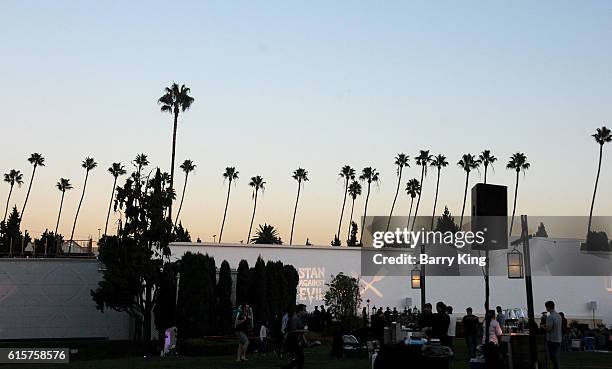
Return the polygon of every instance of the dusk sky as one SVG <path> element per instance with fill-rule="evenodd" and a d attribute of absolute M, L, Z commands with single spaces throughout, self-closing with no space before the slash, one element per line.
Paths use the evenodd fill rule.
<path fill-rule="evenodd" d="M 489 182 L 508 185 L 511 205 L 515 175 L 504 168 L 512 152 L 525 152 L 532 167 L 520 181 L 517 214 L 548 215 L 588 215 L 597 166 L 598 146 L 590 135 L 600 126 L 612 126 L 612 1 L 541 1 L 537 2 L 411 2 L 317 1 L 299 2 L 251 1 L 196 1 L 170 5 L 166 2 L 3 1 L 0 16 L 0 69 L 4 86 L 0 91 L 2 140 L 0 170 L 18 169 L 24 173 L 24 186 L 15 190 L 10 205 L 22 206 L 32 168 L 26 160 L 33 151 L 46 157 L 46 167 L 39 168 L 22 226 L 35 237 L 55 225 L 61 194 L 54 186 L 60 177 L 70 178 L 75 189 L 67 193 L 59 232 L 69 237 L 85 173 L 79 164 L 87 156 L 93 156 L 100 165 L 92 173 L 74 238 L 97 237 L 98 228 L 103 228 L 113 179 L 106 169 L 117 160 L 131 170 L 130 161 L 140 152 L 149 154 L 152 165 L 170 171 L 172 116 L 160 112 L 156 101 L 173 81 L 188 84 L 195 99 L 192 109 L 180 117 L 177 141 L 177 165 L 189 157 L 198 165 L 189 182 L 181 219 L 194 238 L 210 241 L 219 234 L 227 188 L 221 175 L 226 166 L 236 166 L 240 177 L 232 191 L 224 235 L 226 243 L 246 240 L 252 207 L 249 177 L 260 174 L 267 181 L 265 194 L 260 198 L 255 224 L 269 223 L 277 227 L 284 242 L 288 242 L 297 183 L 290 176 L 298 166 L 308 169 L 310 180 L 302 190 L 293 243 L 329 244 L 336 232 L 344 188 L 337 174 L 345 163 L 359 169 L 371 165 L 381 172 L 381 183 L 371 194 L 368 215 L 388 215 L 396 185 L 394 156 L 401 151 L 411 156 L 411 167 L 404 172 L 403 183 L 421 174 L 413 159 L 421 148 L 446 155 L 450 164 L 442 173 L 438 211 L 447 205 L 454 216 L 460 216 L 465 173 L 456 165 L 462 154 L 490 149 L 499 159 Z M 612 145 L 606 145 L 595 215 L 612 215 Z M 433 169 L 425 180 L 420 215 L 431 214 L 436 179 Z M 410 199 L 402 192 L 394 214 L 407 216 Z M 2 182 L 0 192 L 3 211 L 9 186 Z M 362 216 L 364 195 L 356 202 L 355 217 Z M 175 185 L 180 196 L 184 175 L 178 170 Z M 483 178 L 476 172 L 471 178 L 470 186 Z"/>

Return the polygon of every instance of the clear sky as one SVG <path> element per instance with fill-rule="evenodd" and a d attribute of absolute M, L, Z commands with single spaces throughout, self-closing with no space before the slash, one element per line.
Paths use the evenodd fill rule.
<path fill-rule="evenodd" d="M 447 204 L 453 214 L 460 215 L 464 178 L 456 163 L 462 154 L 490 149 L 499 159 L 490 181 L 513 186 L 514 174 L 504 168 L 510 153 L 524 151 L 533 167 L 520 182 L 517 213 L 544 215 L 587 215 L 596 171 L 597 146 L 590 136 L 597 127 L 612 125 L 612 1 L 475 2 L 255 1 L 132 2 L 118 1 L 3 1 L 0 16 L 0 73 L 4 87 L 0 91 L 2 140 L 0 170 L 22 169 L 27 183 L 15 192 L 10 204 L 23 204 L 31 169 L 26 159 L 32 151 L 44 153 L 48 165 L 38 171 L 23 225 L 35 236 L 54 226 L 61 193 L 53 187 L 60 177 L 70 178 L 75 187 L 67 196 L 59 231 L 69 235 L 84 176 L 80 163 L 85 156 L 94 156 L 100 167 L 92 171 L 75 238 L 96 237 L 98 228 L 103 228 L 112 182 L 106 169 L 114 160 L 127 164 L 139 152 L 148 153 L 153 164 L 169 171 L 172 126 L 170 115 L 160 113 L 156 100 L 173 80 L 190 86 L 195 100 L 192 109 L 181 117 L 178 131 L 177 164 L 190 157 L 198 166 L 189 183 L 182 219 L 194 237 L 210 240 L 219 232 L 227 188 L 221 176 L 225 166 L 236 166 L 241 176 L 232 192 L 223 241 L 246 240 L 252 205 L 249 177 L 262 174 L 268 187 L 259 204 L 255 224 L 267 222 L 279 228 L 283 240 L 288 243 L 296 186 L 290 175 L 299 165 L 309 170 L 310 180 L 302 191 L 294 240 L 328 245 L 336 231 L 344 187 L 336 175 L 342 165 L 375 166 L 381 173 L 381 185 L 371 195 L 369 215 L 388 215 L 396 184 L 394 156 L 403 151 L 413 158 L 422 148 L 447 155 L 451 164 L 442 174 L 439 208 Z M 612 215 L 612 145 L 607 145 L 595 214 Z M 434 175 L 425 180 L 421 209 L 428 214 L 433 203 Z M 404 194 L 396 206 L 396 215 L 407 215 L 409 202 Z M 405 181 L 420 174 L 415 164 L 405 172 Z M 363 214 L 363 197 L 356 204 L 356 216 Z M 0 186 L 0 199 L 6 199 L 9 185 Z M 184 181 L 178 172 L 177 189 Z M 476 172 L 471 183 L 480 179 Z"/>

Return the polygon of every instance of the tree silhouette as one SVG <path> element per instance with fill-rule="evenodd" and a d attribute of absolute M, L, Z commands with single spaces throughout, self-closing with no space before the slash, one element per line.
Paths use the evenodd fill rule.
<path fill-rule="evenodd" d="M 484 168 L 484 183 L 487 184 L 487 176 L 488 168 L 490 165 L 492 169 L 493 167 L 493 163 L 498 160 L 497 159 L 494 155 L 491 154 L 490 150 L 485 150 L 480 154 L 479 155 L 479 160 L 482 164 Z"/>
<path fill-rule="evenodd" d="M 348 239 L 351 239 L 352 228 L 354 208 L 356 198 L 361 195 L 362 191 L 362 187 L 360 183 L 356 181 L 352 181 L 350 185 L 349 184 L 348 193 L 352 200 L 351 210 L 349 223 L 348 236 L 347 234 Z M 355 240 L 355 245 L 357 242 L 357 240 Z M 348 245 L 348 240 L 347 243 Z"/>
<path fill-rule="evenodd" d="M 396 203 L 400 188 L 403 171 L 403 167 L 409 167 L 409 158 L 407 154 L 400 153 L 395 157 L 396 173 L 398 178 L 396 190 L 391 208 L 390 213 L 387 224 L 386 231 L 388 231 L 390 226 L 390 222 L 392 217 L 394 208 Z"/>
<path fill-rule="evenodd" d="M 176 137 L 179 114 L 188 110 L 194 101 L 193 97 L 189 96 L 190 88 L 186 87 L 184 84 L 179 87 L 178 83 L 173 83 L 170 87 L 166 87 L 162 96 L 158 99 L 158 103 L 162 112 L 167 112 L 173 115 L 173 123 L 172 146 L 171 159 L 170 184 L 170 193 L 174 189 L 173 185 L 174 179 L 175 154 L 176 148 Z M 169 219 L 172 220 L 172 204 L 171 202 L 168 212 Z"/>
<path fill-rule="evenodd" d="M 440 232 L 450 232 L 455 233 L 459 231 L 459 226 L 457 226 L 454 220 L 454 217 L 452 217 L 449 210 L 447 206 L 445 206 L 445 210 L 441 217 L 438 218 L 436 226 L 435 231 Z"/>
<path fill-rule="evenodd" d="M 23 183 L 23 176 L 19 170 L 12 169 L 7 173 L 4 174 L 4 181 L 10 185 L 10 190 L 7 199 L 4 217 L 3 221 L 6 221 L 9 205 L 10 200 L 15 183 L 20 187 Z"/>
<path fill-rule="evenodd" d="M 228 190 L 225 207 L 221 228 L 219 236 L 219 243 L 221 243 L 223 233 L 224 225 L 226 218 L 230 195 L 232 182 L 238 179 L 239 172 L 233 167 L 226 167 L 225 171 L 222 175 L 224 180 L 228 180 Z"/>
<path fill-rule="evenodd" d="M 86 157 L 81 166 L 86 170 L 86 174 L 83 188 L 80 200 L 77 209 L 74 220 L 70 238 L 69 247 L 69 254 L 71 251 L 74 234 L 80 210 L 84 197 L 86 189 L 88 178 L 89 172 L 93 169 L 97 167 L 97 164 L 93 158 Z"/>
<path fill-rule="evenodd" d="M 45 166 L 45 159 L 42 154 L 36 153 L 32 153 L 28 159 L 27 159 L 33 167 L 32 173 L 28 187 L 27 193 L 24 202 L 21 213 L 20 222 L 23 218 L 23 216 L 29 197 L 37 167 L 40 166 Z"/>
<path fill-rule="evenodd" d="M 411 230 L 414 230 L 415 225 L 417 218 L 422 192 L 422 188 L 424 179 L 427 174 L 427 167 L 430 163 L 432 159 L 432 155 L 429 154 L 429 150 L 420 150 L 420 154 L 416 158 L 416 164 L 421 166 L 421 179 L 419 183 L 420 187 L 419 191 L 412 225 Z"/>
<path fill-rule="evenodd" d="M 464 214 L 467 197 L 467 193 L 469 184 L 469 176 L 471 171 L 479 168 L 480 162 L 474 155 L 468 153 L 463 155 L 461 160 L 458 161 L 457 165 L 461 167 L 466 173 L 466 177 L 464 193 L 462 209 L 459 228 L 461 229 L 463 224 Z"/>
<path fill-rule="evenodd" d="M 60 179 L 56 184 L 56 186 L 61 193 L 62 193 L 61 198 L 58 215 L 57 221 L 54 234 L 55 233 L 57 236 L 58 230 L 63 204 L 65 193 L 68 189 L 69 190 L 73 189 L 73 187 L 70 183 L 70 180 L 65 178 L 60 178 Z"/>
<path fill-rule="evenodd" d="M 266 224 L 262 225 L 259 225 L 259 229 L 255 230 L 255 236 L 248 241 L 253 244 L 272 244 L 281 245 L 282 241 L 278 234 L 278 233 L 274 226 Z"/>
<path fill-rule="evenodd" d="M 357 224 L 355 222 L 351 221 L 350 226 L 350 231 L 349 238 L 347 241 L 347 246 L 357 246 L 357 242 L 358 242 L 357 238 L 358 228 Z"/>
<path fill-rule="evenodd" d="M 178 224 L 179 218 L 183 203 L 187 184 L 189 175 L 196 167 L 192 160 L 188 159 L 186 159 L 180 166 L 180 167 L 183 171 L 185 173 L 185 177 L 183 190 L 182 192 L 181 199 L 174 224 Z"/>
<path fill-rule="evenodd" d="M 338 242 L 337 246 L 341 246 L 340 237 L 340 233 L 343 215 L 344 210 L 346 202 L 349 186 L 350 181 L 354 181 L 355 177 L 355 170 L 348 165 L 342 166 L 339 176 L 345 181 L 344 185 L 345 189 L 344 194 L 339 223 L 338 230 L 335 238 Z"/>
<path fill-rule="evenodd" d="M 589 215 L 589 219 L 587 233 L 587 239 L 590 232 L 591 232 L 592 218 L 593 211 L 594 207 L 598 183 L 600 175 L 604 144 L 612 142 L 612 135 L 610 129 L 604 126 L 596 129 L 596 133 L 592 135 L 592 136 L 599 145 L 599 152 L 598 167 L 592 200 Z"/>
<path fill-rule="evenodd" d="M 519 182 L 519 175 L 522 170 L 524 174 L 526 170 L 530 168 L 530 163 L 527 162 L 527 157 L 522 153 L 518 152 L 512 155 L 506 167 L 508 169 L 516 171 L 516 179 L 513 209 L 510 228 L 509 234 L 511 235 L 512 233 L 513 226 L 516 208 L 517 199 Z"/>
<path fill-rule="evenodd" d="M 375 168 L 370 167 L 366 167 L 362 169 L 362 172 L 359 178 L 359 180 L 367 183 L 367 188 L 365 204 L 361 230 L 360 239 L 359 243 L 362 244 L 362 241 L 365 228 L 365 222 L 367 214 L 368 203 L 371 190 L 371 185 L 373 182 L 378 184 L 380 175 Z"/>
<path fill-rule="evenodd" d="M 249 183 L 249 186 L 253 188 L 253 197 L 254 201 L 252 217 L 251 220 L 247 240 L 248 243 L 251 238 L 251 233 L 254 220 L 256 211 L 258 195 L 258 192 L 261 190 L 263 193 L 265 190 L 265 186 L 266 182 L 264 181 L 263 177 L 259 176 L 254 176 Z"/>
<path fill-rule="evenodd" d="M 431 166 L 437 168 L 437 173 L 436 188 L 431 222 L 431 229 L 433 229 L 434 224 L 434 220 L 437 203 L 439 189 L 440 175 L 442 167 L 447 167 L 448 163 L 445 156 L 439 153 L 431 162 Z"/>
<path fill-rule="evenodd" d="M 407 229 L 410 228 L 410 221 L 413 207 L 414 199 L 419 195 L 421 190 L 421 186 L 418 180 L 419 179 L 413 178 L 407 182 L 405 190 L 408 195 L 410 196 L 411 200 L 410 204 L 410 208 L 408 216 Z"/>
<path fill-rule="evenodd" d="M 113 176 L 113 185 L 107 214 L 104 231 L 104 235 L 107 235 L 107 231 L 109 219 L 115 191 L 117 180 L 119 176 L 127 174 L 122 164 L 118 162 L 113 164 L 108 168 L 108 172 Z"/>
<path fill-rule="evenodd" d="M 300 193 L 301 188 L 303 183 L 309 180 L 308 175 L 308 171 L 300 167 L 293 172 L 292 178 L 298 182 L 298 187 L 292 222 L 289 245 L 293 244 L 292 242 L 295 222 Z"/>

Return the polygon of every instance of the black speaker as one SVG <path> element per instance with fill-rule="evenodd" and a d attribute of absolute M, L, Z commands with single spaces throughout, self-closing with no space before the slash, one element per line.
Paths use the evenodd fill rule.
<path fill-rule="evenodd" d="M 507 188 L 506 186 L 478 183 L 472 189 L 471 194 L 472 198 L 471 225 L 472 232 L 483 232 L 484 240 L 482 244 L 472 244 L 472 249 L 477 250 L 483 250 L 487 249 L 492 250 L 508 248 L 508 223 Z"/>

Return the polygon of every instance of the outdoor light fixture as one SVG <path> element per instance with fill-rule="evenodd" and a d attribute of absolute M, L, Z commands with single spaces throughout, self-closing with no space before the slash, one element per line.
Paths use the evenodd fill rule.
<path fill-rule="evenodd" d="M 421 279 L 420 270 L 417 268 L 416 268 L 411 271 L 411 285 L 412 289 L 420 289 L 421 287 Z"/>
<path fill-rule="evenodd" d="M 524 277 L 523 270 L 523 254 L 515 248 L 507 254 L 508 272 L 508 279 L 521 279 Z"/>

